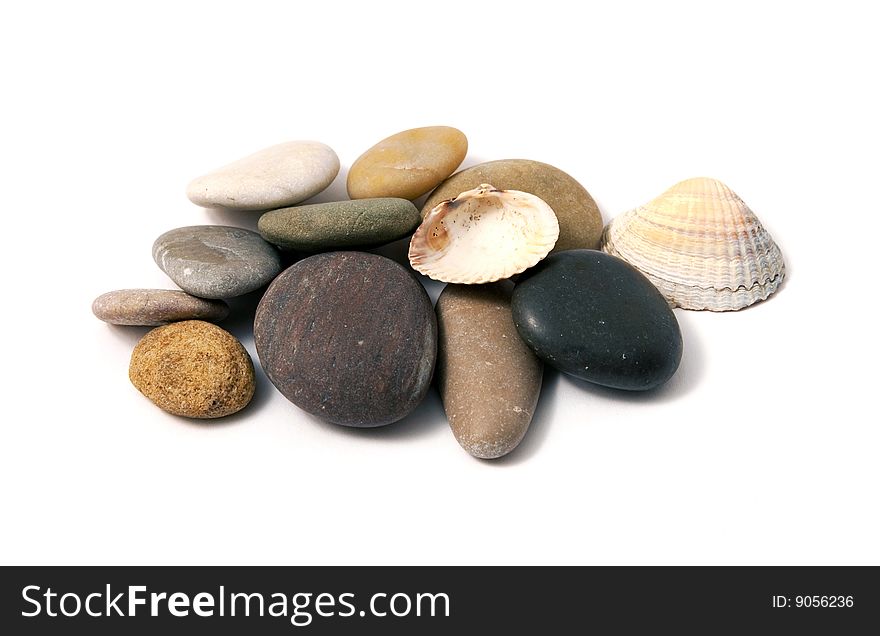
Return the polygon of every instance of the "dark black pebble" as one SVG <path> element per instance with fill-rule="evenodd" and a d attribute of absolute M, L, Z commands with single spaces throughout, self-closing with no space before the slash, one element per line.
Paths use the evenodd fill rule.
<path fill-rule="evenodd" d="M 648 390 L 664 384 L 677 371 L 682 353 L 682 339 L 679 326 L 672 310 L 662 295 L 644 275 L 619 258 L 595 250 L 571 250 L 553 254 L 523 274 L 517 282 L 512 299 L 513 318 L 518 332 L 530 347 L 547 363 L 566 373 L 599 385 L 626 390 Z"/>

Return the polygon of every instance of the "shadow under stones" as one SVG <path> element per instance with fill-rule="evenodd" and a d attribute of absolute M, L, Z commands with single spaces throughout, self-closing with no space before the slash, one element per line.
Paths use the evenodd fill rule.
<path fill-rule="evenodd" d="M 125 344 L 129 350 L 129 355 L 144 335 L 156 327 L 142 326 L 115 325 L 107 323 L 108 330 L 118 342 Z"/>
<path fill-rule="evenodd" d="M 415 410 L 403 419 L 388 425 L 376 427 L 355 427 L 343 426 L 328 422 L 308 413 L 301 411 L 304 415 L 318 426 L 332 433 L 359 438 L 367 438 L 384 441 L 391 440 L 405 441 L 428 434 L 440 427 L 446 426 L 446 418 L 439 395 L 432 385 L 425 398 Z"/>
<path fill-rule="evenodd" d="M 253 341 L 253 329 L 256 310 L 268 286 L 264 286 L 247 294 L 226 300 L 230 308 L 229 316 L 217 325 L 233 334 L 241 341 Z"/>
<path fill-rule="evenodd" d="M 259 219 L 263 212 L 257 211 L 235 210 L 231 210 L 223 208 L 203 208 L 207 217 L 209 225 L 217 225 L 241 228 L 257 232 L 257 224 Z"/>
<path fill-rule="evenodd" d="M 364 249 L 364 251 L 383 256 L 394 261 L 408 269 L 410 268 L 408 253 L 411 234 L 405 237 L 378 247 Z"/>
<path fill-rule="evenodd" d="M 308 205 L 349 200 L 347 189 L 347 177 L 349 170 L 349 165 L 341 164 L 338 174 L 327 188 L 308 199 L 297 204 L 297 206 Z"/>

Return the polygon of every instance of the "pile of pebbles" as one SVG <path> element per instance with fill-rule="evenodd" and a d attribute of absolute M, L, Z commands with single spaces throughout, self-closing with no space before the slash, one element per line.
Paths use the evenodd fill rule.
<path fill-rule="evenodd" d="M 682 355 L 682 337 L 671 305 L 651 280 L 622 259 L 599 251 L 604 225 L 600 211 L 587 190 L 568 174 L 546 163 L 521 159 L 491 161 L 454 173 L 467 155 L 467 137 L 455 128 L 436 126 L 403 131 L 379 142 L 354 161 L 346 178 L 350 200 L 297 206 L 327 188 L 339 174 L 340 162 L 332 148 L 314 141 L 294 141 L 270 147 L 191 181 L 186 193 L 192 202 L 201 206 L 261 213 L 257 231 L 207 224 L 173 229 L 155 239 L 152 258 L 180 290 L 134 289 L 112 291 L 95 299 L 92 312 L 100 319 L 116 325 L 156 325 L 134 348 L 129 373 L 132 383 L 159 408 L 185 418 L 219 418 L 246 408 L 254 393 L 254 367 L 245 349 L 233 336 L 214 324 L 230 313 L 226 300 L 266 287 L 254 318 L 254 337 L 261 366 L 274 386 L 298 408 L 345 427 L 377 427 L 406 418 L 423 400 L 432 382 L 436 382 L 453 434 L 465 451 L 478 458 L 498 458 L 514 450 L 526 433 L 540 395 L 544 363 L 587 381 L 622 390 L 647 390 L 662 385 L 675 373 Z M 558 222 L 558 238 L 548 256 L 514 278 L 478 284 L 447 284 L 434 308 L 415 271 L 388 258 L 358 250 L 378 246 L 412 235 L 436 206 L 487 183 L 495 191 L 529 192 L 550 206 Z M 484 258 L 505 258 L 505 245 L 478 245 Z M 297 261 L 282 271 L 281 251 L 296 253 Z M 430 193 L 421 211 L 411 202 Z"/>

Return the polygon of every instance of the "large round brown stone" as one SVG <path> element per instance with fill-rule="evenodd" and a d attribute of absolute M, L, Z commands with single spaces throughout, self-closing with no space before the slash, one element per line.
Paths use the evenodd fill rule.
<path fill-rule="evenodd" d="M 287 269 L 273 281 L 257 308 L 254 329 L 256 347 L 260 361 L 268 377 L 284 396 L 304 410 L 333 423 L 356 427 L 372 427 L 392 423 L 412 412 L 425 396 L 430 384 L 436 357 L 437 337 L 436 320 L 428 294 L 411 273 L 393 261 L 377 255 L 358 252 L 331 252 L 306 258 Z"/>
<path fill-rule="evenodd" d="M 135 347 L 130 361 L 129 376 L 134 386 L 159 407 L 172 414 L 192 418 L 217 418 L 237 412 L 249 403 L 255 391 L 254 368 L 247 352 L 236 338 L 216 325 L 196 320 L 190 320 L 159 327 L 148 332 Z"/>
<path fill-rule="evenodd" d="M 581 248 L 598 249 L 603 228 L 602 216 L 594 200 L 584 187 L 568 174 L 553 166 L 536 161 L 521 159 L 509 159 L 493 161 L 477 165 L 454 174 L 438 186 L 427 199 L 422 210 L 423 217 L 440 202 L 456 197 L 461 193 L 484 184 L 490 184 L 499 189 L 523 191 L 536 195 L 550 205 L 558 218 L 560 231 L 553 252 Z"/>

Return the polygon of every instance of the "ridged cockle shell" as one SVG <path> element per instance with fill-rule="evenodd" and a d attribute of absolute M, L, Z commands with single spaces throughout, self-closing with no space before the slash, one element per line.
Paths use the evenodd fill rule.
<path fill-rule="evenodd" d="M 785 267 L 780 249 L 752 211 L 736 194 L 720 181 L 708 178 L 696 178 L 682 181 L 648 203 L 618 216 L 607 225 L 602 235 L 602 250 L 624 259 L 641 271 L 653 282 L 673 305 L 687 309 L 719 311 L 738 310 L 768 297 L 777 290 L 785 275 Z"/>

